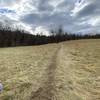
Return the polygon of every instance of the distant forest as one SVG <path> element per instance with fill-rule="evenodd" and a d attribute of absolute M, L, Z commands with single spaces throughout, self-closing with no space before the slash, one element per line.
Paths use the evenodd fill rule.
<path fill-rule="evenodd" d="M 100 34 L 90 35 L 89 34 L 87 35 L 71 34 L 69 34 L 63 31 L 64 30 L 60 27 L 58 30 L 54 31 L 52 30 L 50 35 L 49 36 L 41 35 L 37 34 L 39 35 L 33 35 L 26 32 L 22 30 L 16 29 L 17 30 L 12 30 L 12 29 L 8 27 L 4 28 L 0 26 L 0 47 L 7 47 L 22 46 L 37 45 L 39 45 L 51 43 L 57 43 L 63 41 L 73 40 L 82 39 L 98 39 L 100 38 Z"/>

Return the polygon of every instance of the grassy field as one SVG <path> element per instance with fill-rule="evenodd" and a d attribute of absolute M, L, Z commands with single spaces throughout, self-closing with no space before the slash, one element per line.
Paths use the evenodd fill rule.
<path fill-rule="evenodd" d="M 4 90 L 0 93 L 0 100 L 100 100 L 100 39 L 97 40 L 93 39 L 95 40 L 90 39 L 92 40 L 79 40 L 64 42 L 56 44 L 50 44 L 39 46 L 28 46 L 24 47 L 4 48 L 0 48 L 0 81 L 3 85 L 4 86 Z"/>

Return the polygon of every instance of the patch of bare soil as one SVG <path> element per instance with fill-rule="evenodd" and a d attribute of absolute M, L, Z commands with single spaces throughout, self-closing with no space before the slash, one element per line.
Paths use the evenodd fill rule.
<path fill-rule="evenodd" d="M 55 53 L 52 58 L 52 60 L 50 64 L 46 70 L 46 75 L 47 79 L 45 83 L 44 81 L 43 87 L 42 85 L 36 92 L 32 92 L 32 96 L 31 96 L 30 100 L 56 100 L 56 95 L 55 97 L 56 90 L 55 79 L 55 75 L 57 67 L 57 59 L 59 52 L 61 49 L 61 47 L 59 47 L 55 52 Z"/>

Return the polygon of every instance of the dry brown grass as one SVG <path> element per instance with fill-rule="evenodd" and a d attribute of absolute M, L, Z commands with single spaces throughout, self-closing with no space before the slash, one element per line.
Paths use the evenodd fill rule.
<path fill-rule="evenodd" d="M 1 48 L 0 51 L 0 79 L 4 86 L 4 90 L 0 93 L 0 100 L 100 100 L 100 95 L 99 97 L 100 91 L 100 41 L 99 39 L 97 40 L 79 40 L 75 41 L 63 42 L 59 44 L 52 44 L 40 46 L 19 47 L 11 48 Z"/>
<path fill-rule="evenodd" d="M 57 82 L 62 89 L 59 89 L 59 93 L 58 91 L 60 97 L 58 97 L 58 100 L 100 100 L 100 40 L 80 40 L 76 41 L 72 41 L 63 43 L 63 47 L 60 60 L 59 66 L 58 73 L 56 76 L 58 77 L 58 82 Z"/>
<path fill-rule="evenodd" d="M 44 76 L 46 72 L 45 71 L 50 62 L 51 58 L 56 50 L 56 45 L 46 45 L 42 46 L 36 46 L 24 47 L 6 48 L 1 48 L 0 51 L 0 79 L 4 86 L 4 90 L 3 91 L 0 95 L 0 100 L 28 100 L 28 99 L 30 96 L 32 91 L 36 91 L 42 84 L 46 79 L 47 78 L 42 76 Z"/>

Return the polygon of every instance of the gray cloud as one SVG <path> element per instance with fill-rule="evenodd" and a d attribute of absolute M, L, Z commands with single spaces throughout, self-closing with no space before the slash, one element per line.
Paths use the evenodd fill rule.
<path fill-rule="evenodd" d="M 83 17 L 86 16 L 94 16 L 92 15 L 96 16 L 94 15 L 100 15 L 100 1 L 98 0 L 93 0 L 95 1 L 92 0 L 91 2 L 87 2 L 89 3 L 82 9 L 78 12 L 78 15 L 82 17 L 83 15 Z"/>
<path fill-rule="evenodd" d="M 53 10 L 53 6 L 51 6 L 47 0 L 38 0 L 38 4 L 37 7 L 40 12 L 42 12 L 49 11 L 49 12 Z"/>
<path fill-rule="evenodd" d="M 5 14 L 5 16 L 1 14 L 0 16 L 2 17 L 1 20 L 4 20 L 4 16 L 8 21 L 8 22 L 12 22 L 14 26 L 14 24 L 20 25 L 17 23 L 21 23 L 24 26 L 28 27 L 29 31 L 32 30 L 34 31 L 35 28 L 43 26 L 44 27 L 48 29 L 48 30 L 54 26 L 57 26 L 62 25 L 66 31 L 71 32 L 88 32 L 92 31 L 94 32 L 98 32 L 100 31 L 99 27 L 100 21 L 100 1 L 98 0 L 58 0 L 60 1 L 56 0 L 9 0 L 9 3 L 8 0 L 6 0 L 1 3 L 0 1 L 0 6 L 3 7 L 3 6 L 8 8 L 6 9 L 10 9 L 16 12 L 16 14 Z M 3 21 L 3 23 L 6 23 L 6 21 Z"/>

